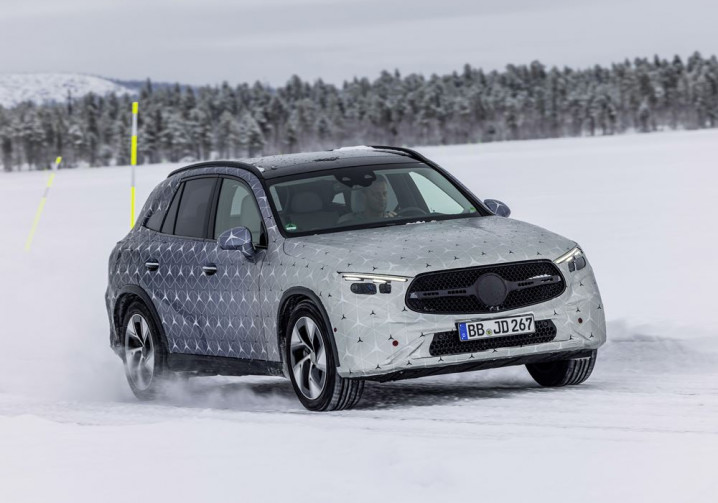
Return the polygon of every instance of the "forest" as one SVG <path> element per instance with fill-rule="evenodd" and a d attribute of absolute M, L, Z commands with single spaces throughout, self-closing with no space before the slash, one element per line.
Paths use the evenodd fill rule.
<path fill-rule="evenodd" d="M 718 59 L 695 53 L 686 59 L 639 58 L 609 65 L 580 69 L 547 67 L 537 61 L 527 65 L 507 65 L 503 71 L 486 71 L 466 64 L 462 70 L 443 75 L 402 74 L 385 70 L 375 79 L 355 78 L 337 86 L 318 80 L 309 83 L 294 75 L 280 88 L 259 82 L 195 87 L 180 85 L 158 86 L 147 80 L 135 94 L 71 97 L 62 103 L 38 104 L 26 101 L 11 108 L 0 108 L 0 153 L 4 170 L 49 169 L 57 156 L 63 156 L 63 167 L 122 165 L 130 163 L 131 103 L 139 100 L 138 164 L 236 158 L 334 148 L 351 145 L 436 145 L 651 132 L 660 130 L 712 128 L 718 126 Z"/>

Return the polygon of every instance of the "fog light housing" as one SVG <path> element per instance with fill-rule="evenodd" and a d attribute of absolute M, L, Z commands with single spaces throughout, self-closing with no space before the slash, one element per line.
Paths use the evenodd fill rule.
<path fill-rule="evenodd" d="M 350 289 L 353 293 L 361 295 L 373 295 L 377 293 L 377 289 L 376 284 L 372 283 L 354 283 L 350 285 Z"/>

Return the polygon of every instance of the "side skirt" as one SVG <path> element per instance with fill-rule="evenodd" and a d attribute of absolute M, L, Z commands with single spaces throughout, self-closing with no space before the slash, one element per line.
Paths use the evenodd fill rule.
<path fill-rule="evenodd" d="M 177 372 L 193 372 L 202 375 L 216 375 L 235 376 L 260 375 L 279 376 L 283 375 L 281 362 L 201 355 L 171 353 L 166 356 L 169 370 Z"/>

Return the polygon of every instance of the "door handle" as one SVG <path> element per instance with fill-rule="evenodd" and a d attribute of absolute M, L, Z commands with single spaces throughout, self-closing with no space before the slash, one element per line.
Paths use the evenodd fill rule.
<path fill-rule="evenodd" d="M 217 271 L 217 266 L 214 264 L 208 264 L 201 267 L 205 275 L 209 276 L 214 275 Z"/>
<path fill-rule="evenodd" d="M 156 271 L 159 267 L 159 262 L 154 260 L 150 260 L 145 263 L 146 268 L 150 271 Z"/>

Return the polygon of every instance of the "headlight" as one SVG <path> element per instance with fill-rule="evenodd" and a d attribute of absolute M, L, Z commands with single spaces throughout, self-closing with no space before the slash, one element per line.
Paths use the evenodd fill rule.
<path fill-rule="evenodd" d="M 583 269 L 587 263 L 586 259 L 580 247 L 577 246 L 572 249 L 566 253 L 554 260 L 554 264 L 560 264 L 568 262 L 569 271 L 572 272 Z"/>
<path fill-rule="evenodd" d="M 377 284 L 379 293 L 388 294 L 392 291 L 391 282 L 405 282 L 409 280 L 409 277 L 388 275 L 339 272 L 345 281 L 352 282 L 350 289 L 353 293 L 363 295 L 373 295 L 377 293 Z"/>
<path fill-rule="evenodd" d="M 344 280 L 355 282 L 370 281 L 376 283 L 386 283 L 394 281 L 401 282 L 405 282 L 409 280 L 409 277 L 388 275 L 355 273 L 343 272 L 339 272 Z"/>

